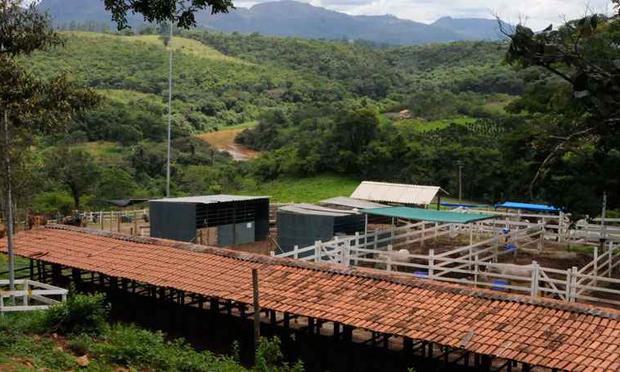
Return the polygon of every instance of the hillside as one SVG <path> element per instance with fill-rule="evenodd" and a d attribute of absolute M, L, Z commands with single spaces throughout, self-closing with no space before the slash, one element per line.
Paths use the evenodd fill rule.
<path fill-rule="evenodd" d="M 366 178 L 341 158 L 344 154 L 327 134 L 348 136 L 332 126 L 341 121 L 354 128 L 357 108 L 364 107 L 376 113 L 386 133 L 429 133 L 456 123 L 463 126 L 484 127 L 478 120 L 501 117 L 504 109 L 523 89 L 522 77 L 502 63 L 505 45 L 485 42 L 466 42 L 393 48 L 375 48 L 365 44 L 222 33 L 194 30 L 174 37 L 173 108 L 173 191 L 176 195 L 218 192 L 264 191 L 261 184 L 282 177 L 288 181 L 299 175 L 312 177 L 318 174 L 345 173 L 344 179 Z M 99 171 L 92 185 L 85 190 L 86 202 L 101 207 L 100 200 L 131 197 L 161 195 L 164 185 L 166 149 L 167 97 L 167 54 L 161 38 L 155 34 L 132 35 L 80 32 L 64 32 L 64 46 L 30 56 L 26 63 L 38 76 L 49 77 L 60 71 L 65 72 L 75 81 L 93 88 L 103 97 L 101 105 L 76 117 L 67 133 L 42 139 L 40 151 L 45 160 L 65 146 L 90 154 Z M 51 177 L 32 197 L 35 209 L 43 211 L 71 210 L 71 198 L 64 187 Z M 390 129 L 403 109 L 408 109 L 413 117 Z M 247 146 L 263 155 L 244 164 L 233 161 L 256 156 Z M 256 129 L 248 129 L 244 123 L 257 123 Z M 44 173 L 48 165 L 44 162 L 37 166 Z M 219 151 L 231 149 L 233 157 Z M 374 175 L 379 178 L 389 167 Z"/>
<path fill-rule="evenodd" d="M 500 71 L 508 77 L 512 76 L 509 70 L 501 67 L 502 45 L 487 43 L 461 43 L 439 46 L 381 49 L 345 43 L 220 34 L 195 31 L 173 39 L 174 59 L 174 94 L 175 135 L 188 135 L 256 120 L 265 109 L 292 107 L 301 103 L 336 102 L 363 96 L 382 101 L 390 96 L 409 92 L 421 83 L 442 86 L 469 85 L 476 79 L 480 91 L 513 93 L 519 86 L 506 89 L 496 82 L 493 87 L 484 87 L 484 80 Z M 89 140 L 109 140 L 125 142 L 144 139 L 161 140 L 164 133 L 165 98 L 167 94 L 167 60 L 163 43 L 157 35 L 126 36 L 83 32 L 67 32 L 65 46 L 29 58 L 28 63 L 39 75 L 50 76 L 58 71 L 68 71 L 76 81 L 100 90 L 107 98 L 103 108 L 85 115 L 79 123 Z M 141 122 L 137 131 L 128 128 L 134 120 Z M 111 114 L 111 107 L 127 115 Z"/>
<path fill-rule="evenodd" d="M 461 19 L 443 18 L 432 24 L 428 24 L 401 19 L 389 15 L 375 16 L 353 16 L 301 2 L 287 0 L 259 3 L 248 8 L 239 7 L 226 14 L 212 15 L 205 11 L 197 13 L 198 27 L 230 32 L 255 33 L 272 36 L 291 36 L 316 39 L 341 40 L 364 40 L 380 44 L 403 45 L 420 44 L 467 40 L 499 40 L 497 21 L 490 19 Z M 39 6 L 53 16 L 57 25 L 66 29 L 73 29 L 80 24 L 94 31 L 105 27 L 113 30 L 116 26 L 110 21 L 110 16 L 105 10 L 102 0 L 42 0 Z M 144 28 L 144 21 L 140 17 L 131 16 L 128 21 L 136 29 Z"/>

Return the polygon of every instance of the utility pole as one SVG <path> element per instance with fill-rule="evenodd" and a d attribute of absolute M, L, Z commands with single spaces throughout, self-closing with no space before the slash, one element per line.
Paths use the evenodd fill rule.
<path fill-rule="evenodd" d="M 601 222 L 600 233 L 600 253 L 604 252 L 605 245 L 606 239 L 606 228 L 605 224 L 606 214 L 606 210 L 607 196 L 605 191 L 603 195 L 602 206 Z"/>
<path fill-rule="evenodd" d="M 170 198 L 171 167 L 171 137 L 172 115 L 171 111 L 172 95 L 172 81 L 173 59 L 172 41 L 173 33 L 173 22 L 171 19 L 169 27 L 169 34 L 168 45 L 169 56 L 168 97 L 168 116 L 167 139 L 167 153 L 166 176 L 166 197 Z"/>
<path fill-rule="evenodd" d="M 8 260 L 9 282 L 9 287 L 11 291 L 15 291 L 15 268 L 14 245 L 13 237 L 14 233 L 13 229 L 14 225 L 13 211 L 11 169 L 9 145 L 9 129 L 8 108 L 4 110 L 4 158 L 6 175 L 5 176 L 6 188 L 5 203 L 6 219 Z"/>
<path fill-rule="evenodd" d="M 255 356 L 257 351 L 260 337 L 260 311 L 259 290 L 259 286 L 258 269 L 252 269 L 253 293 L 253 306 L 254 310 L 253 319 L 253 344 L 254 348 L 253 351 Z"/>

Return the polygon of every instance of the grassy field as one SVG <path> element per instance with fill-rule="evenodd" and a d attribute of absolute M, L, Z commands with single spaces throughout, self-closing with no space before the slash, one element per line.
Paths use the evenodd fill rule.
<path fill-rule="evenodd" d="M 477 119 L 469 117 L 455 117 L 457 118 L 435 120 L 429 121 L 422 119 L 407 119 L 396 122 L 396 126 L 405 129 L 411 129 L 417 132 L 426 132 L 439 129 L 446 128 L 451 124 L 464 125 L 468 125 L 476 122 Z"/>
<path fill-rule="evenodd" d="M 173 37 L 171 45 L 174 51 L 190 54 L 198 57 L 211 59 L 225 62 L 245 64 L 250 64 L 250 63 L 236 58 L 227 56 L 212 48 L 198 41 L 191 39 L 176 36 Z M 92 38 L 106 38 L 112 40 L 121 40 L 131 42 L 142 43 L 164 48 L 163 40 L 157 35 L 143 35 L 127 36 L 89 32 L 71 31 L 64 34 Z"/>
<path fill-rule="evenodd" d="M 332 197 L 339 196 L 349 196 L 354 190 L 359 185 L 360 181 L 346 176 L 332 175 L 322 175 L 309 178 L 284 178 L 260 184 L 255 187 L 247 187 L 241 191 L 245 194 L 267 195 L 272 197 L 272 202 L 289 203 L 294 202 L 298 203 L 303 202 L 311 203 Z"/>
<path fill-rule="evenodd" d="M 0 279 L 8 279 L 8 256 L 5 254 L 0 254 Z M 29 260 L 21 257 L 15 257 L 15 266 L 16 270 L 18 270 L 29 267 Z M 28 275 L 27 269 L 26 271 L 21 271 L 16 273 L 17 277 L 25 275 Z"/>
<path fill-rule="evenodd" d="M 102 166 L 124 166 L 126 162 L 124 151 L 127 150 L 118 144 L 113 142 L 98 141 L 96 142 L 87 142 L 74 146 L 75 148 L 79 148 L 88 152 L 94 157 L 96 162 Z"/>

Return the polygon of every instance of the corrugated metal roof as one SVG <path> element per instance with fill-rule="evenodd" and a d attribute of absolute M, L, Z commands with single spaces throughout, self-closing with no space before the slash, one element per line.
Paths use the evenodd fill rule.
<path fill-rule="evenodd" d="M 447 194 L 444 190 L 437 186 L 428 186 L 377 182 L 363 181 L 357 188 L 350 197 L 354 198 L 380 202 L 385 202 L 420 205 L 429 205 L 434 199 L 436 195 L 440 192 Z"/>
<path fill-rule="evenodd" d="M 356 213 L 350 211 L 346 211 L 337 209 L 328 208 L 316 205 L 310 204 L 293 204 L 295 205 L 290 205 L 279 208 L 277 212 L 287 212 L 299 214 L 328 216 L 339 217 L 349 216 Z"/>
<path fill-rule="evenodd" d="M 495 216 L 486 214 L 474 213 L 462 213 L 446 211 L 441 211 L 417 208 L 403 207 L 388 207 L 386 208 L 368 209 L 362 210 L 362 213 L 390 217 L 394 217 L 417 221 L 428 221 L 450 223 L 459 223 L 464 224 L 477 221 L 494 218 Z"/>
<path fill-rule="evenodd" d="M 165 202 L 182 203 L 205 204 L 210 204 L 223 202 L 244 201 L 264 199 L 270 198 L 266 196 L 255 196 L 233 195 L 228 195 L 220 194 L 218 195 L 192 196 L 188 197 L 169 198 L 150 200 L 150 202 Z"/>
<path fill-rule="evenodd" d="M 365 200 L 357 199 L 349 197 L 340 196 L 320 201 L 321 204 L 335 205 L 353 208 L 363 209 L 378 208 L 387 207 L 387 205 L 382 204 L 369 201 Z"/>

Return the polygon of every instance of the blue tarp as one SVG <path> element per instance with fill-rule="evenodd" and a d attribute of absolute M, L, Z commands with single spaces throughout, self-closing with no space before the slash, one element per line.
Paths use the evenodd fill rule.
<path fill-rule="evenodd" d="M 495 208 L 518 209 L 531 211 L 546 212 L 558 212 L 561 210 L 553 206 L 542 204 L 533 204 L 527 203 L 513 202 L 507 201 L 507 202 L 495 204 Z"/>

